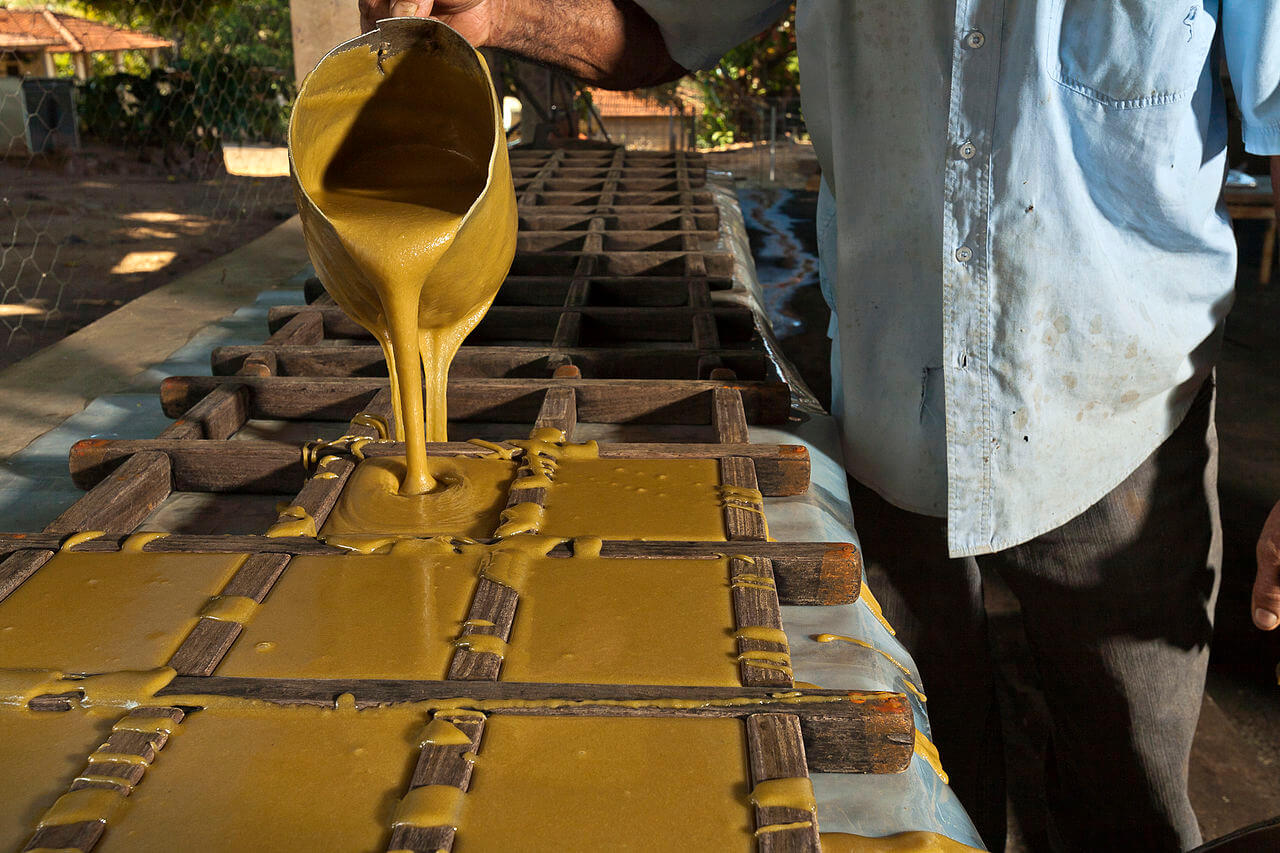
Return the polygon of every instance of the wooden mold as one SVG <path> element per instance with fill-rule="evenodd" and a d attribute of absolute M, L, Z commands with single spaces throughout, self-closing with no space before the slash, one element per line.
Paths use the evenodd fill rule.
<path fill-rule="evenodd" d="M 913 728 L 909 703 L 899 694 L 793 689 L 780 605 L 850 604 L 859 594 L 861 563 L 851 544 L 768 542 L 762 508 L 743 495 L 795 496 L 809 487 L 808 456 L 803 446 L 752 444 L 749 425 L 785 422 L 790 397 L 770 363 L 749 311 L 716 305 L 713 294 L 733 287 L 731 258 L 716 249 L 720 220 L 700 162 L 692 156 L 556 151 L 512 154 L 521 226 L 518 258 L 490 316 L 462 349 L 449 379 L 449 411 L 455 423 L 502 424 L 561 430 L 568 442 L 586 426 L 615 425 L 632 437 L 677 434 L 690 440 L 601 441 L 601 458 L 716 460 L 726 498 L 722 507 L 725 542 L 603 540 L 598 556 L 648 561 L 700 559 L 728 567 L 725 577 L 740 663 L 738 688 L 502 681 L 502 654 L 469 648 L 466 638 L 482 632 L 507 641 L 520 606 L 520 591 L 480 573 L 445 681 L 235 678 L 216 673 L 245 627 L 225 613 L 201 616 L 168 662 L 178 677 L 145 704 L 178 718 L 204 696 L 326 706 L 349 692 L 359 707 L 416 701 L 450 719 L 479 746 L 490 715 L 729 717 L 743 721 L 752 784 L 816 772 L 898 772 L 911 760 Z M 349 553 L 316 537 L 360 460 L 401 452 L 385 435 L 394 418 L 379 348 L 313 288 L 309 305 L 273 310 L 270 336 L 262 345 L 215 349 L 212 377 L 170 377 L 161 389 L 165 412 L 176 419 L 156 440 L 86 440 L 71 449 L 72 479 L 89 492 L 39 534 L 0 534 L 0 602 L 49 561 L 76 533 L 100 532 L 71 546 L 77 551 L 110 552 L 128 546 L 146 552 L 248 554 L 217 596 L 270 607 L 269 594 L 295 557 Z M 160 507 L 188 494 L 287 497 L 280 513 L 249 533 L 174 532 L 159 538 L 129 539 Z M 784 808 L 759 807 L 755 816 L 760 835 L 761 850 L 818 850 L 816 819 Z M 410 786 L 452 785 L 466 791 L 472 770 L 456 748 L 427 747 Z M 260 421 L 345 423 L 343 441 L 323 440 L 304 451 L 298 441 L 245 438 Z M 453 827 L 402 825 L 392 830 L 389 849 L 450 849 Z M 46 828 L 27 847 L 90 849 L 103 830 L 96 826 Z M 430 444 L 434 456 L 479 456 L 493 452 L 473 443 Z M 31 708 L 74 708 L 75 687 L 33 700 Z M 512 489 L 505 503 L 546 505 L 546 489 Z M 581 541 L 553 542 L 548 557 L 572 559 Z M 487 717 L 458 713 L 468 702 Z"/>

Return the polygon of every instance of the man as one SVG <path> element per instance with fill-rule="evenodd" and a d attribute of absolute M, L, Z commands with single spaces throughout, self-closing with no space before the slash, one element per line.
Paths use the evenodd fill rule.
<path fill-rule="evenodd" d="M 992 848 L 1003 848 L 1006 795 L 979 570 L 998 571 L 1019 599 L 1053 718 L 1047 783 L 1054 842 L 1069 849 L 1186 849 L 1200 840 L 1186 793 L 1187 763 L 1203 685 L 1219 559 L 1212 369 L 1232 295 L 1236 247 L 1220 200 L 1225 162 L 1226 114 L 1217 71 L 1225 54 L 1244 116 L 1245 146 L 1255 154 L 1280 156 L 1280 4 L 1274 0 L 962 0 L 799 0 L 797 24 L 806 118 L 824 175 L 817 225 L 833 319 L 834 398 L 871 583 L 922 669 L 937 740 L 961 799 Z M 692 3 L 682 0 L 401 0 L 361 0 L 366 26 L 384 15 L 436 14 L 472 40 L 560 66 L 592 84 L 624 88 L 654 84 L 704 66 L 784 13 L 787 3 L 768 0 Z M 1269 631 L 1280 613 L 1280 507 L 1260 540 L 1254 621 Z"/>

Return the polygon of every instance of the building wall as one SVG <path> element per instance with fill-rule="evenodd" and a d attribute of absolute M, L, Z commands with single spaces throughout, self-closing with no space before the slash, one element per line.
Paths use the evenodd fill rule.
<path fill-rule="evenodd" d="M 43 51 L 23 51 L 21 52 L 0 52 L 0 77 L 48 76 Z"/>
<path fill-rule="evenodd" d="M 666 116 L 609 116 L 604 118 L 604 124 L 613 142 L 638 150 L 652 150 L 663 151 L 672 150 L 672 135 L 674 134 L 675 151 L 685 147 L 684 123 L 679 116 L 670 119 Z"/>

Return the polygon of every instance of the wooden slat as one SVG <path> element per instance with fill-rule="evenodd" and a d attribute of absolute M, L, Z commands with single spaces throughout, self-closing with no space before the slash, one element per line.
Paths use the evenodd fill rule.
<path fill-rule="evenodd" d="M 544 377 L 450 380 L 447 403 L 451 420 L 520 423 L 528 424 L 535 418 L 544 392 L 551 387 L 572 387 L 576 393 L 579 421 L 597 423 L 709 424 L 711 408 L 707 400 L 713 390 L 725 383 L 700 380 L 557 379 Z M 282 377 L 225 379 L 224 377 L 168 377 L 161 385 L 162 405 L 167 416 L 178 417 L 222 382 L 245 383 L 252 390 L 251 417 L 265 419 L 346 421 L 359 412 L 374 393 L 390 386 L 386 377 L 341 379 Z M 788 389 L 784 383 L 744 381 L 732 384 L 741 392 L 749 421 L 753 423 L 784 423 L 791 403 Z M 590 370 L 588 364 L 575 361 L 583 370 Z"/>
<path fill-rule="evenodd" d="M 106 742 L 96 751 L 102 754 L 137 756 L 141 761 L 94 761 L 70 784 L 68 791 L 96 788 L 108 789 L 127 797 L 142 779 L 154 758 L 167 742 L 169 735 L 163 731 L 153 732 L 113 731 Z M 98 842 L 107 826 L 101 819 L 63 825 L 52 825 L 36 829 L 23 850 L 89 850 Z M 174 707 L 138 707 L 123 719 L 150 719 L 165 717 L 177 724 L 184 718 L 184 711 Z"/>
<path fill-rule="evenodd" d="M 287 509 L 278 516 L 277 523 L 286 523 L 297 518 L 292 513 L 292 508 L 300 508 L 312 519 L 317 531 L 321 528 L 338 500 L 342 489 L 355 469 L 356 464 L 353 460 L 338 458 L 325 463 L 316 473 L 324 473 L 336 475 L 330 478 L 313 477 L 306 479 L 298 493 L 290 504 L 291 509 Z"/>
<path fill-rule="evenodd" d="M 860 588 L 861 560 L 856 548 L 849 543 L 786 543 L 741 541 L 734 544 L 733 552 L 756 559 L 769 559 L 772 565 L 780 602 L 784 605 L 829 605 L 850 603 L 857 599 Z M 307 537 L 285 537 L 271 538 L 255 535 L 200 535 L 174 534 L 145 544 L 141 550 L 154 553 L 277 553 L 300 555 L 349 555 L 348 550 Z M 609 540 L 602 544 L 601 557 L 623 559 L 712 559 L 725 551 L 724 543 Z M 0 557 L 22 551 L 55 551 L 65 536 L 61 534 L 0 534 Z M 76 546 L 77 551 L 111 552 L 119 549 L 125 537 L 120 535 L 107 535 Z M 572 544 L 562 544 L 549 551 L 550 557 L 569 557 L 572 553 Z M 4 564 L 0 564 L 0 592 L 4 589 Z"/>
<path fill-rule="evenodd" d="M 576 395 L 573 387 L 556 387 L 548 389 L 545 395 L 533 428 L 553 428 L 561 430 L 566 434 L 566 440 L 571 440 L 577 424 L 577 412 Z M 570 369 L 577 370 L 571 366 Z"/>
<path fill-rule="evenodd" d="M 728 540 L 767 540 L 767 525 L 762 511 L 754 511 L 726 500 L 723 509 L 725 527 Z M 745 456 L 729 455 L 720 459 L 721 485 L 746 489 L 758 489 L 757 470 L 753 459 Z M 726 449 L 730 447 L 752 446 L 750 445 L 725 445 Z M 776 494 L 771 489 L 768 494 Z"/>
<path fill-rule="evenodd" d="M 207 439 L 216 440 L 229 438 L 241 428 L 249 417 L 251 391 L 245 386 L 237 384 L 226 384 L 213 389 L 183 415 L 159 434 L 158 439 Z"/>
<path fill-rule="evenodd" d="M 108 440 L 88 438 L 73 446 L 68 460 L 73 481 L 81 488 L 92 488 L 130 456 L 144 451 L 159 451 L 170 456 L 175 491 L 232 492 L 258 494 L 293 494 L 302 486 L 305 475 L 297 445 L 268 441 L 237 441 L 230 459 L 225 441 Z M 727 445 L 648 443 L 603 443 L 598 446 L 601 459 L 705 459 L 717 456 L 744 457 L 753 462 L 761 491 L 766 495 L 777 496 L 803 493 L 808 487 L 809 461 L 807 449 L 802 446 L 765 444 Z M 465 442 L 427 443 L 428 456 L 485 456 L 491 451 Z M 403 456 L 403 444 L 394 442 L 367 446 L 362 450 L 367 457 Z"/>
<path fill-rule="evenodd" d="M 793 714 L 770 713 L 753 715 L 747 718 L 748 752 L 753 787 L 770 780 L 799 778 L 808 779 L 812 764 L 806 760 L 801 721 Z M 803 808 L 758 805 L 754 808 L 759 853 L 821 853 L 816 814 Z M 770 826 L 787 826 L 800 823 L 799 827 L 768 831 Z"/>
<path fill-rule="evenodd" d="M 239 622 L 201 617 L 166 664 L 182 675 L 205 676 L 212 673 L 243 630 Z M 289 554 L 258 553 L 250 555 L 228 581 L 219 594 L 223 596 L 241 596 L 251 598 L 258 603 L 262 602 L 291 559 Z"/>
<path fill-rule="evenodd" d="M 469 788 L 474 762 L 474 756 L 479 750 L 484 727 L 484 718 L 471 714 L 459 714 L 439 710 L 432 717 L 451 723 L 471 738 L 470 745 L 447 745 L 429 744 L 424 747 L 416 766 L 409 790 L 428 785 L 448 785 L 466 792 Z M 416 853 L 435 853 L 452 849 L 456 828 L 448 825 L 429 827 L 398 825 L 393 828 L 387 851 L 401 851 L 410 850 Z"/>
<path fill-rule="evenodd" d="M 811 772 L 893 773 L 903 771 L 910 762 L 915 740 L 910 706 L 905 695 L 881 692 L 799 689 L 781 694 L 775 689 L 625 685 L 547 684 L 473 681 L 465 685 L 466 706 L 492 714 L 531 715 L 743 718 L 756 713 L 784 713 L 798 716 Z M 443 702 L 457 708 L 459 683 L 447 681 L 272 679 L 180 676 L 159 692 L 157 698 L 180 697 L 183 704 L 200 705 L 200 696 L 235 696 L 277 703 L 329 706 L 344 692 L 354 695 L 357 707 L 408 702 Z M 484 700 L 502 700 L 489 705 Z"/>
<path fill-rule="evenodd" d="M 753 628 L 762 628 L 781 631 L 782 623 L 778 596 L 774 586 L 772 566 L 768 559 L 747 560 L 734 556 L 730 561 L 730 584 L 736 628 L 740 631 Z M 789 656 L 773 659 L 777 655 L 790 655 L 787 643 L 741 636 L 737 639 L 741 681 L 745 686 L 760 687 L 789 687 L 793 685 Z M 753 653 L 766 653 L 769 657 L 752 657 Z"/>
<path fill-rule="evenodd" d="M 41 549 L 39 550 L 19 550 L 9 555 L 0 565 L 0 602 L 6 598 L 42 566 L 54 556 L 55 550 Z"/>
<path fill-rule="evenodd" d="M 473 650 L 466 645 L 468 637 L 478 634 L 495 636 L 506 642 L 509 638 L 519 600 L 519 592 L 486 576 L 482 568 L 470 607 L 450 663 L 448 678 L 458 680 L 498 680 L 504 658 L 494 652 Z M 552 388 L 544 397 L 534 429 L 549 428 L 561 431 L 570 437 L 576 425 L 576 405 L 573 388 Z M 545 504 L 547 488 L 518 489 L 513 486 L 507 496 L 506 507 L 524 503 Z M 527 463 L 522 463 L 516 475 L 517 479 L 534 474 Z M 569 375 L 577 372 L 574 366 L 566 366 L 557 371 L 557 375 Z M 520 559 L 509 555 L 489 554 L 488 559 Z"/>
<path fill-rule="evenodd" d="M 738 389 L 730 387 L 719 387 L 712 391 L 712 422 L 715 429 L 717 442 L 728 444 L 740 444 L 750 442 L 748 424 L 741 394 Z M 721 377 L 713 376 L 713 380 Z"/>
<path fill-rule="evenodd" d="M 277 347 L 314 344 L 323 340 L 325 333 L 323 312 L 303 307 L 275 324 L 270 324 L 271 334 L 265 344 L 270 347 Z"/>
<path fill-rule="evenodd" d="M 69 533 L 88 530 L 101 530 L 112 533 L 130 533 L 171 493 L 171 474 L 169 458 L 165 453 L 153 451 L 135 454 L 44 528 L 51 533 Z"/>
<path fill-rule="evenodd" d="M 680 306 L 639 308 L 632 306 L 583 306 L 576 308 L 583 320 L 598 328 L 615 329 L 629 340 L 691 342 L 695 322 L 701 323 L 706 349 L 719 349 L 721 336 L 717 327 L 722 323 L 731 323 L 749 340 L 754 330 L 754 319 L 751 309 L 739 306 L 699 307 Z M 562 312 L 562 306 L 517 306 L 496 304 L 489 309 L 468 340 L 473 344 L 497 340 L 527 341 L 538 340 L 552 341 Z M 276 306 L 269 311 L 269 326 L 274 328 L 298 315 L 319 313 L 323 319 L 325 338 L 371 340 L 374 336 L 335 306 Z M 537 264 L 545 266 L 564 259 L 564 274 L 572 275 L 578 261 L 577 253 L 544 253 L 537 256 Z M 683 265 L 684 253 L 629 253 L 628 263 L 643 263 L 636 255 L 660 255 Z M 620 270 L 613 274 L 630 275 L 636 272 Z"/>
<path fill-rule="evenodd" d="M 768 374 L 768 358 L 763 351 L 732 348 L 701 352 L 687 348 L 647 347 L 577 347 L 525 346 L 511 347 L 466 345 L 460 349 L 449 368 L 449 380 L 507 377 L 543 378 L 551 361 L 567 357 L 596 379 L 696 379 L 699 360 L 712 357 L 745 379 L 761 380 Z M 276 373 L 285 377 L 386 377 L 387 365 L 380 347 L 369 342 L 349 346 L 320 345 L 281 347 L 275 350 Z M 258 351 L 256 347 L 217 346 L 212 354 L 212 374 L 221 376 L 237 373 L 250 353 Z"/>
<path fill-rule="evenodd" d="M 681 345 L 666 347 L 558 347 L 548 344 L 540 346 L 499 346 L 463 345 L 451 364 L 449 374 L 451 381 L 482 378 L 537 378 L 546 374 L 548 365 L 558 358 L 567 358 L 583 367 L 587 374 L 597 379 L 697 379 L 696 368 L 702 359 L 712 357 L 746 380 L 762 381 L 768 374 L 767 355 L 761 350 L 729 347 L 703 352 Z M 274 350 L 278 375 L 296 377 L 386 377 L 387 369 L 382 350 L 375 344 L 356 343 L 345 347 L 328 344 L 285 347 Z M 237 374 L 248 356 L 258 350 L 252 347 L 223 346 L 212 352 L 212 371 L 215 376 Z"/>
<path fill-rule="evenodd" d="M 468 637 L 478 634 L 494 635 L 505 641 L 509 640 L 519 597 L 518 591 L 483 576 L 478 578 L 466 621 L 459 635 L 458 643 L 465 644 Z M 460 645 L 454 650 L 447 677 L 452 680 L 475 681 L 496 681 L 500 676 L 503 659 L 502 655 L 478 651 Z"/>
<path fill-rule="evenodd" d="M 242 632 L 243 626 L 239 622 L 202 616 L 172 656 L 168 665 L 182 675 L 207 675 L 213 672 Z M 308 478 L 290 505 L 303 511 L 311 517 L 317 530 L 322 526 L 338 500 L 341 490 L 355 468 L 353 460 L 338 458 L 326 461 L 317 472 L 335 476 Z M 222 596 L 248 597 L 261 604 L 290 561 L 289 554 L 271 553 L 255 553 L 246 560 L 218 594 Z M 379 391 L 362 412 L 385 420 L 390 409 L 390 391 Z M 371 424 L 353 421 L 348 427 L 349 434 L 376 437 L 380 432 Z M 287 509 L 277 517 L 277 523 L 297 520 Z M 271 541 L 268 535 L 260 540 Z"/>

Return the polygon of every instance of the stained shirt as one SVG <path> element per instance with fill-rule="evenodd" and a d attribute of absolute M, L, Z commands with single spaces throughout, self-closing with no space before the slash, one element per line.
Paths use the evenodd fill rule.
<path fill-rule="evenodd" d="M 1221 196 L 1226 160 L 1225 102 L 1217 71 L 1224 54 L 1243 116 L 1245 146 L 1256 155 L 1280 155 L 1280 2 L 1276 0 L 958 0 L 798 0 L 796 22 L 804 114 L 824 176 L 819 202 L 819 249 L 833 317 L 833 412 L 840 421 L 848 472 L 903 509 L 946 518 L 952 556 L 983 554 L 1025 542 L 1072 519 L 1124 480 L 1175 429 L 1214 364 L 1233 291 L 1236 247 Z M 710 68 L 726 50 L 766 27 L 784 13 L 788 4 L 766 0 L 638 0 L 657 21 L 672 57 L 687 68 Z"/>

